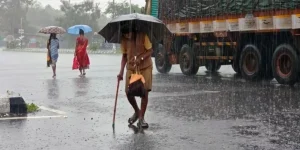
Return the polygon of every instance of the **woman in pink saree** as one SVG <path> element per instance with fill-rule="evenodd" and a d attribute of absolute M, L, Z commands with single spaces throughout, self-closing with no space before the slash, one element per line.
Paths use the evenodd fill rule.
<path fill-rule="evenodd" d="M 77 58 L 79 65 L 80 76 L 85 76 L 86 74 L 85 70 L 88 69 L 89 69 L 90 62 L 89 59 L 87 52 L 88 39 L 85 37 L 84 36 L 84 31 L 80 29 L 79 33 L 79 37 L 77 37 L 76 41 L 76 45 L 75 52 L 74 56 L 77 57 Z"/>

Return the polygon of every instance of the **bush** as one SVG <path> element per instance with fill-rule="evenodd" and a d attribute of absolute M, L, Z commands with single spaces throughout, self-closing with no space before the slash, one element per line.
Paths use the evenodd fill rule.
<path fill-rule="evenodd" d="M 27 112 L 30 113 L 34 112 L 39 111 L 39 107 L 36 105 L 32 103 L 30 104 L 26 104 L 27 106 Z"/>
<path fill-rule="evenodd" d="M 100 50 L 100 48 L 99 44 L 95 43 L 92 43 L 89 47 L 90 50 L 93 51 L 97 51 L 99 48 Z"/>
<path fill-rule="evenodd" d="M 7 42 L 7 49 L 14 49 L 18 47 L 18 41 L 14 40 L 16 41 Z"/>

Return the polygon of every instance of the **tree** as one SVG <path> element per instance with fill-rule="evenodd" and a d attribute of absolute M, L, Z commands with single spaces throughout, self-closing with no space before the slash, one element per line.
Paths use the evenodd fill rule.
<path fill-rule="evenodd" d="M 61 0 L 62 5 L 60 7 L 61 12 L 62 10 L 63 15 L 56 19 L 56 20 L 60 26 L 64 27 L 66 29 L 70 27 L 71 26 L 79 24 L 85 24 L 91 26 L 94 32 L 95 32 L 99 31 L 100 27 L 98 23 L 99 23 L 100 18 L 102 17 L 100 7 L 100 3 L 95 3 L 94 1 L 88 0 L 78 4 L 71 4 L 67 1 L 65 0 Z M 64 40 L 68 42 L 67 46 L 70 47 L 74 47 L 75 41 L 70 35 L 66 35 Z M 87 37 L 92 37 L 93 33 L 92 34 L 88 34 Z"/>
<path fill-rule="evenodd" d="M 16 30 L 22 27 L 26 29 L 28 27 L 28 23 L 26 19 L 26 15 L 28 11 L 30 6 L 31 6 L 36 2 L 33 0 L 1 0 L 0 5 L 0 31 L 4 32 L 7 34 L 12 34 L 16 32 Z"/>
<path fill-rule="evenodd" d="M 41 4 L 40 3 L 36 3 L 36 4 L 32 6 L 29 10 L 27 14 L 27 19 L 30 25 L 36 28 L 37 28 L 37 30 L 43 27 L 53 25 L 58 25 L 57 21 L 56 23 L 56 18 L 60 17 L 63 13 L 59 10 L 54 9 L 54 8 L 49 5 L 45 6 L 46 7 L 41 6 Z"/>
<path fill-rule="evenodd" d="M 114 14 L 114 17 L 121 16 L 119 15 L 129 14 L 130 12 L 130 4 L 126 1 L 124 0 L 123 2 L 119 3 L 108 2 L 108 6 L 105 11 L 104 13 L 107 15 L 113 16 Z M 141 13 L 141 9 L 138 5 L 132 4 L 131 6 L 132 12 Z"/>
<path fill-rule="evenodd" d="M 91 1 L 87 0 L 81 3 L 77 4 L 71 4 L 67 1 L 65 0 L 61 0 L 62 4 L 60 8 L 63 14 L 63 16 L 59 17 L 57 20 L 61 26 L 65 27 L 65 28 L 78 24 L 85 24 L 90 26 L 94 29 L 98 29 L 97 21 L 100 17 L 101 16 L 100 12 L 99 3 L 94 3 L 94 1 Z"/>

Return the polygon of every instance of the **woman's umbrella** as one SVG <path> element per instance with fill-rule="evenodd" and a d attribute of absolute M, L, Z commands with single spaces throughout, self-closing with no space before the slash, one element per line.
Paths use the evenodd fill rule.
<path fill-rule="evenodd" d="M 62 34 L 66 33 L 66 30 L 64 28 L 57 26 L 49 26 L 42 28 L 39 32 L 39 33 L 50 34 L 54 34 L 52 33 L 57 34 Z M 47 57 L 47 67 L 50 67 L 51 59 L 50 52 L 48 48 Z"/>
<path fill-rule="evenodd" d="M 39 33 L 50 34 L 52 33 L 57 34 L 62 34 L 66 33 L 66 30 L 64 28 L 57 26 L 49 26 L 42 28 L 39 32 Z"/>
<path fill-rule="evenodd" d="M 79 30 L 81 29 L 85 32 L 83 33 L 87 33 L 92 32 L 92 28 L 90 26 L 86 25 L 75 25 L 73 26 L 68 28 L 68 30 L 67 30 L 69 34 L 78 35 L 79 34 Z"/>
<path fill-rule="evenodd" d="M 131 25 L 140 32 L 143 32 L 147 34 L 153 43 L 155 42 L 153 40 L 157 41 L 161 41 L 163 39 L 164 35 L 168 34 L 171 35 L 171 33 L 162 21 L 152 16 L 148 15 L 141 14 L 135 13 L 131 13 L 133 14 L 122 15 L 114 19 L 107 24 L 102 30 L 97 33 L 101 35 L 110 43 L 120 43 L 121 34 L 121 30 L 122 26 L 129 23 Z"/>
<path fill-rule="evenodd" d="M 135 29 L 139 31 L 139 32 L 143 32 L 147 34 L 154 44 L 153 40 L 157 41 L 161 41 L 163 38 L 165 34 L 171 34 L 171 33 L 161 20 L 158 19 L 149 15 L 134 13 L 135 14 L 122 15 L 114 19 L 105 26 L 102 30 L 98 32 L 101 35 L 110 43 L 120 43 L 121 35 L 121 28 L 124 26 L 128 25 L 132 25 L 132 29 Z M 117 88 L 117 92 L 115 102 L 113 118 L 113 127 L 114 129 L 115 122 L 116 106 L 117 102 L 118 90 L 118 85 Z M 119 82 L 118 80 L 118 84 L 119 86 Z"/>

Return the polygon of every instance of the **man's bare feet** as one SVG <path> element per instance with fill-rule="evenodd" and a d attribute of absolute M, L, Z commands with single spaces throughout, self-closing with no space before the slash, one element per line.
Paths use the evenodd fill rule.
<path fill-rule="evenodd" d="M 146 129 L 144 128 L 149 128 L 148 122 L 147 124 L 146 121 L 143 119 L 139 119 L 139 122 L 137 123 L 138 127 L 142 128 Z"/>
<path fill-rule="evenodd" d="M 129 125 L 130 124 L 134 124 L 138 119 L 138 113 L 134 113 L 128 120 Z"/>

